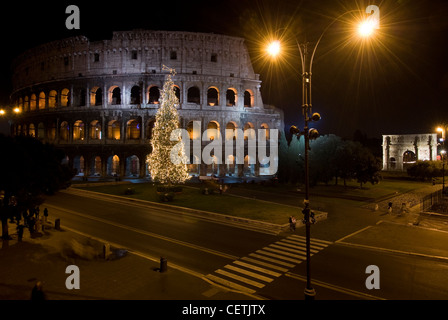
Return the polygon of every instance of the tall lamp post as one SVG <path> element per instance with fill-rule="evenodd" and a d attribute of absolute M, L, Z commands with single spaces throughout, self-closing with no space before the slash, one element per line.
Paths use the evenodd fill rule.
<path fill-rule="evenodd" d="M 310 228 L 311 224 L 315 222 L 314 213 L 311 211 L 309 197 L 309 159 L 310 139 L 316 139 L 319 134 L 317 130 L 309 127 L 309 123 L 320 120 L 320 113 L 312 113 L 312 68 L 315 52 L 323 36 L 330 27 L 344 15 L 357 10 L 354 10 L 343 13 L 332 21 L 324 30 L 313 47 L 309 48 L 309 42 L 300 44 L 296 39 L 297 46 L 300 53 L 302 73 L 302 113 L 304 117 L 304 127 L 302 132 L 294 124 L 290 129 L 291 134 L 296 136 L 303 135 L 305 142 L 304 160 L 305 190 L 304 207 L 302 211 L 304 218 L 303 220 L 306 228 L 306 270 L 307 276 L 306 287 L 304 291 L 306 300 L 313 300 L 316 294 L 315 290 L 312 286 L 311 281 L 311 271 Z M 374 29 L 379 28 L 379 22 L 371 17 L 378 18 L 379 12 L 378 7 L 374 6 L 368 6 L 366 12 L 371 13 L 370 9 L 375 12 L 369 18 L 360 23 L 358 27 L 358 34 L 363 37 L 368 37 L 373 34 Z M 281 50 L 280 43 L 277 39 L 269 44 L 267 50 L 271 56 L 275 56 L 279 54 Z"/>

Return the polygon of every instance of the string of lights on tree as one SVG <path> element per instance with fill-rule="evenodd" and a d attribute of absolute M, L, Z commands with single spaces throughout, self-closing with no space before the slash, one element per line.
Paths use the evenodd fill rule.
<path fill-rule="evenodd" d="M 147 157 L 148 166 L 152 179 L 157 183 L 165 184 L 169 185 L 183 183 L 190 178 L 187 167 L 187 159 L 180 132 L 176 139 L 171 139 L 171 133 L 175 130 L 179 128 L 179 117 L 177 109 L 179 102 L 174 90 L 174 83 L 171 77 L 175 75 L 175 70 L 164 66 L 162 70 L 169 71 L 162 90 L 160 106 L 156 114 L 156 120 L 154 125 L 152 137 L 150 141 L 152 148 L 152 153 Z M 179 161 L 173 162 L 170 156 L 174 147 Z"/>

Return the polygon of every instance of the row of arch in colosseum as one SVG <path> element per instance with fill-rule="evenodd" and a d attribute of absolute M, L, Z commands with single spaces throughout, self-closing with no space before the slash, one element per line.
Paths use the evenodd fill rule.
<path fill-rule="evenodd" d="M 64 161 L 75 170 L 75 175 L 83 177 L 137 177 L 142 178 L 150 175 L 146 163 L 147 155 L 127 154 L 100 155 L 96 153 L 87 153 L 85 154 L 76 154 L 71 157 L 67 156 Z M 194 160 L 192 155 L 190 161 L 192 163 L 187 165 L 190 176 L 235 176 L 255 176 L 269 174 L 268 165 L 262 165 L 258 163 L 252 164 L 249 154 L 244 157 L 244 164 L 236 164 L 240 161 L 233 155 L 228 155 L 224 164 L 218 164 L 218 159 L 214 156 L 211 158 L 215 160 L 210 164 L 194 164 Z"/>
<path fill-rule="evenodd" d="M 97 119 L 89 121 L 78 120 L 74 121 L 61 121 L 55 120 L 36 123 L 26 122 L 13 125 L 13 135 L 29 135 L 50 142 L 59 141 L 59 143 L 80 141 L 91 142 L 106 140 L 109 142 L 115 141 L 140 140 L 148 140 L 152 137 L 152 132 L 155 122 L 155 118 L 151 118 L 147 121 L 142 121 L 141 116 L 124 122 L 115 119 L 109 120 L 104 120 L 105 126 L 101 120 Z M 191 139 L 204 139 L 203 134 L 207 128 L 207 140 L 213 140 L 219 138 L 218 135 L 223 139 L 228 139 L 239 138 L 238 125 L 236 121 L 229 121 L 222 129 L 219 122 L 215 120 L 209 121 L 206 127 L 202 128 L 200 133 L 194 131 L 194 120 L 187 122 L 185 128 L 188 132 Z M 257 133 L 256 129 L 264 130 L 266 135 L 266 139 L 270 138 L 269 125 L 264 122 L 260 124 L 259 128 L 256 128 L 252 122 L 246 122 L 241 130 L 244 139 L 255 139 Z M 225 134 L 221 135 L 224 130 Z"/>
<path fill-rule="evenodd" d="M 155 85 L 149 85 L 142 96 L 142 88 L 137 85 L 132 86 L 126 95 L 122 95 L 122 90 L 118 85 L 113 85 L 106 89 L 96 86 L 90 89 L 79 89 L 79 94 L 77 98 L 73 97 L 71 90 L 64 88 L 61 90 L 51 90 L 47 93 L 43 91 L 18 98 L 17 105 L 21 111 L 31 111 L 49 109 L 72 106 L 72 101 L 78 101 L 74 105 L 86 106 L 119 105 L 128 104 L 132 105 L 149 104 L 157 105 L 160 103 L 161 91 L 159 86 Z M 219 88 L 215 86 L 208 87 L 206 91 L 206 96 L 202 97 L 201 91 L 198 86 L 191 86 L 186 91 L 186 103 L 196 104 L 198 105 L 205 100 L 207 106 L 219 106 L 225 101 L 224 106 L 231 107 L 237 106 L 239 98 L 238 91 L 234 88 L 225 89 L 225 99 L 223 99 L 222 94 Z M 254 95 L 252 90 L 248 89 L 244 91 L 242 98 L 244 107 L 254 107 Z M 174 89 L 181 104 L 183 103 L 180 87 L 175 85 Z M 86 92 L 89 92 L 88 99 Z"/>

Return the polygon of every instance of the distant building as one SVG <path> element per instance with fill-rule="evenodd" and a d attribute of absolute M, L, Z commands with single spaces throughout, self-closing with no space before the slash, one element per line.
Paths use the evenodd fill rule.
<path fill-rule="evenodd" d="M 200 121 L 202 131 L 215 128 L 223 136 L 226 129 L 256 129 L 283 129 L 283 114 L 281 110 L 263 103 L 260 91 L 261 81 L 253 69 L 244 39 L 222 35 L 202 33 L 137 30 L 113 33 L 112 39 L 91 42 L 83 35 L 44 44 L 25 52 L 15 59 L 13 66 L 13 90 L 11 97 L 13 104 L 23 111 L 11 126 L 12 134 L 30 135 L 63 148 L 68 156 L 67 162 L 83 176 L 98 176 L 143 177 L 148 174 L 145 162 L 147 156 L 151 151 L 150 141 L 160 96 L 167 71 L 162 70 L 164 65 L 177 70 L 174 79 L 176 93 L 179 99 L 180 126 L 190 132 L 194 121 Z M 190 173 L 195 175 L 240 176 L 244 175 L 255 176 L 266 174 L 263 165 L 253 163 L 253 159 L 244 159 L 244 166 L 241 159 L 232 158 L 223 164 L 189 164 Z"/>
<path fill-rule="evenodd" d="M 418 160 L 437 160 L 437 133 L 431 133 L 429 134 L 417 134 L 395 135 L 383 135 L 383 170 L 390 171 L 404 171 Z"/>

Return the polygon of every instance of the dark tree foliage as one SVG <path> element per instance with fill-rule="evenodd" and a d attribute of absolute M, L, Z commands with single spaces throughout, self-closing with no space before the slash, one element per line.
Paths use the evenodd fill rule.
<path fill-rule="evenodd" d="M 309 158 L 310 184 L 314 185 L 320 182 L 327 183 L 334 179 L 337 185 L 339 178 L 343 180 L 345 185 L 347 179 L 355 179 L 361 185 L 370 182 L 373 184 L 379 182 L 380 163 L 369 149 L 357 142 L 342 139 L 334 135 L 326 135 L 310 142 Z M 304 179 L 304 145 L 303 136 L 299 139 L 293 137 L 288 146 L 286 139 L 280 139 L 279 154 L 279 181 L 286 183 L 303 183 Z"/>
<path fill-rule="evenodd" d="M 1 152 L 0 161 L 0 189 L 2 201 L 0 201 L 0 216 L 3 228 L 2 238 L 8 238 L 7 227 L 7 219 L 16 214 L 28 209 L 35 207 L 43 202 L 43 195 L 50 194 L 68 186 L 70 181 L 73 177 L 73 172 L 69 169 L 67 165 L 63 165 L 62 161 L 65 156 L 64 152 L 49 144 L 44 144 L 32 137 L 22 136 L 13 137 L 0 135 L 0 148 Z"/>
<path fill-rule="evenodd" d="M 419 161 L 407 168 L 407 172 L 410 177 L 420 180 L 425 180 L 430 179 L 435 177 L 439 177 L 443 175 L 443 170 L 441 161 Z"/>

